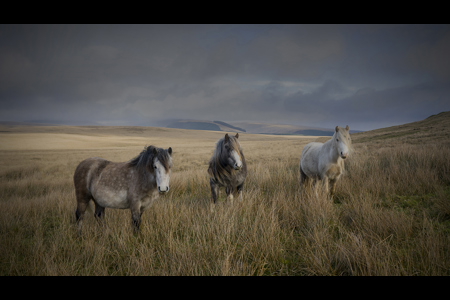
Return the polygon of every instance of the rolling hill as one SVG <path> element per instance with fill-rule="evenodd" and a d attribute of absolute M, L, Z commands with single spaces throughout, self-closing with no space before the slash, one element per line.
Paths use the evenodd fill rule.
<path fill-rule="evenodd" d="M 352 139 L 354 143 L 364 143 L 364 142 L 380 144 L 387 140 L 391 141 L 394 139 L 399 142 L 411 144 L 417 144 L 438 143 L 448 145 L 450 146 L 450 111 L 433 115 L 423 120 L 374 130 L 352 134 Z"/>

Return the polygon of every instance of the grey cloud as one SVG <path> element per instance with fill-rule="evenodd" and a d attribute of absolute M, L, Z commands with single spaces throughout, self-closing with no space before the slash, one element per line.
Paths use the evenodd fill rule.
<path fill-rule="evenodd" d="M 408 50 L 405 59 L 405 63 L 412 71 L 423 70 L 428 72 L 433 79 L 440 81 L 450 81 L 450 59 L 447 59 L 448 53 L 450 53 L 450 32 L 445 32 L 430 43 L 422 43 L 415 45 Z"/>
<path fill-rule="evenodd" d="M 255 24 L 207 25 L 162 24 L 158 25 L 0 25 L 0 119 L 23 121 L 30 119 L 66 119 L 95 120 L 104 124 L 144 122 L 165 118 L 187 118 L 284 122 L 318 126 L 344 119 L 352 120 L 364 129 L 401 120 L 412 121 L 448 109 L 450 74 L 450 25 L 289 25 Z"/>
<path fill-rule="evenodd" d="M 317 114 L 321 115 L 323 120 L 340 120 L 344 122 L 355 124 L 358 128 L 366 130 L 365 122 L 373 124 L 375 122 L 382 124 L 399 124 L 413 121 L 423 119 L 435 113 L 443 111 L 450 110 L 450 88 L 447 84 L 431 83 L 427 83 L 382 90 L 376 90 L 372 88 L 364 88 L 357 91 L 350 96 L 339 99 L 331 97 L 331 93 L 323 92 L 329 90 L 323 86 L 317 89 L 315 92 L 307 94 L 299 93 L 290 96 L 285 99 L 285 107 L 287 112 L 296 112 L 306 117 L 310 114 Z M 331 122 L 321 123 L 328 126 L 333 126 Z M 313 123 L 313 120 L 307 120 Z"/>
<path fill-rule="evenodd" d="M 322 111 L 330 109 L 329 107 L 334 105 L 334 104 L 340 97 L 347 92 L 346 88 L 336 81 L 328 80 L 324 84 L 320 86 L 310 93 L 305 93 L 299 90 L 297 93 L 287 96 L 284 102 L 285 108 L 289 111 L 293 110 L 296 111 L 300 111 L 315 112 Z"/>

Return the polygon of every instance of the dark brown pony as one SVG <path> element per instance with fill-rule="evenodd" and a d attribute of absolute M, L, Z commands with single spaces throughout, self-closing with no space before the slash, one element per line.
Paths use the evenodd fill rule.
<path fill-rule="evenodd" d="M 163 194 L 169 191 L 170 170 L 172 166 L 172 148 L 165 149 L 148 146 L 135 158 L 127 162 L 121 162 L 117 163 L 96 157 L 89 158 L 81 162 L 76 169 L 74 175 L 74 181 L 77 203 L 76 217 L 77 225 L 77 234 L 81 235 L 82 223 L 85 212 L 91 200 L 93 200 L 95 207 L 95 217 L 101 223 L 103 222 L 106 207 L 111 208 L 130 209 L 134 231 L 138 232 L 143 211 L 147 208 L 158 198 L 159 194 Z"/>
<path fill-rule="evenodd" d="M 232 200 L 234 193 L 238 192 L 240 201 L 242 201 L 242 197 L 243 185 L 247 175 L 247 167 L 242 149 L 238 140 L 239 134 L 238 132 L 235 136 L 230 136 L 227 134 L 216 142 L 216 147 L 212 157 L 209 162 L 208 173 L 210 177 L 211 197 L 212 203 L 215 203 L 219 194 L 219 187 L 225 187 L 227 198 L 228 199 Z"/>

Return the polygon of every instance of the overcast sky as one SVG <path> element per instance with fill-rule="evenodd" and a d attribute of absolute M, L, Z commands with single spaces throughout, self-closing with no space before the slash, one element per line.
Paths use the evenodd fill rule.
<path fill-rule="evenodd" d="M 368 130 L 421 120 L 433 114 L 450 110 L 450 25 L 281 25 L 271 24 L 179 25 L 0 25 L 0 121 L 39 121 L 48 123 L 152 126 L 159 120 L 176 118 L 226 121 L 255 121 L 331 128 L 348 125 L 354 130 Z"/>

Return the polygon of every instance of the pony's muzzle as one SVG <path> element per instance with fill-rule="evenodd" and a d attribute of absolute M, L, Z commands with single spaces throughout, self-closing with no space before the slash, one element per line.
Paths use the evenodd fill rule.
<path fill-rule="evenodd" d="M 339 153 L 341 154 L 341 158 L 344 159 L 346 159 L 348 154 L 348 152 L 342 153 L 344 152 Z"/>
<path fill-rule="evenodd" d="M 234 169 L 236 170 L 240 170 L 242 167 L 242 165 L 237 164 L 236 162 L 234 165 Z"/>
<path fill-rule="evenodd" d="M 158 188 L 159 193 L 163 194 L 168 192 L 169 191 L 169 187 L 167 185 L 164 189 L 164 186 L 162 189 L 159 185 Z"/>

